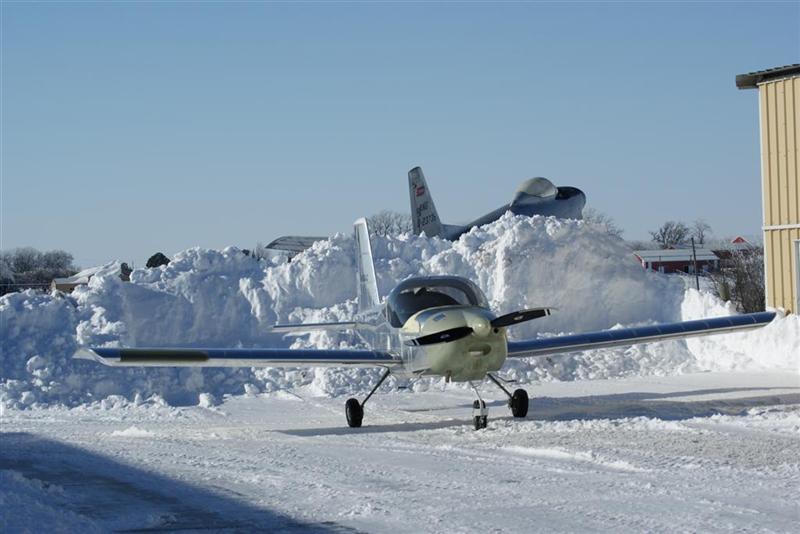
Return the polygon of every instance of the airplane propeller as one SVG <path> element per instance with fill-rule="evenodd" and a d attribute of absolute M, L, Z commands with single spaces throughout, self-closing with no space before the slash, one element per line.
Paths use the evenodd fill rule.
<path fill-rule="evenodd" d="M 473 332 L 473 328 L 466 326 L 462 326 L 449 329 L 405 341 L 405 345 L 416 346 L 420 346 L 446 342 L 451 342 L 460 339 L 469 335 Z"/>
<path fill-rule="evenodd" d="M 449 329 L 405 341 L 405 344 L 411 346 L 421 346 L 434 344 L 451 342 L 466 337 L 474 332 L 473 328 L 466 326 L 462 326 Z M 510 326 L 542 317 L 547 316 L 551 314 L 551 308 L 535 308 L 533 309 L 519 310 L 496 318 L 490 322 L 492 328 L 497 328 Z"/>
<path fill-rule="evenodd" d="M 551 308 L 534 308 L 532 309 L 520 310 L 500 316 L 491 321 L 491 326 L 496 328 L 501 327 L 506 327 L 542 317 L 551 315 Z"/>

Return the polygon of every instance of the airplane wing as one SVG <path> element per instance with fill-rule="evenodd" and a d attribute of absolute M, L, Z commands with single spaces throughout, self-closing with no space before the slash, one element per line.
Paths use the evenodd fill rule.
<path fill-rule="evenodd" d="M 337 331 L 357 329 L 374 329 L 375 325 L 363 322 L 350 321 L 346 322 L 316 323 L 301 323 L 275 324 L 272 328 L 272 332 L 283 333 L 305 333 L 322 330 Z"/>
<path fill-rule="evenodd" d="M 387 352 L 355 349 L 333 350 L 301 349 L 249 349 L 185 348 L 82 348 L 75 353 L 74 358 L 93 360 L 108 366 L 131 366 L 206 367 L 261 367 L 304 366 L 314 367 L 327 366 L 391 367 L 400 365 L 400 360 Z"/>
<path fill-rule="evenodd" d="M 508 342 L 508 357 L 528 357 L 545 356 L 560 353 L 581 351 L 591 349 L 630 345 L 720 333 L 732 332 L 760 327 L 772 321 L 775 316 L 774 312 L 755 313 L 689 321 L 585 333 L 530 340 Z"/>

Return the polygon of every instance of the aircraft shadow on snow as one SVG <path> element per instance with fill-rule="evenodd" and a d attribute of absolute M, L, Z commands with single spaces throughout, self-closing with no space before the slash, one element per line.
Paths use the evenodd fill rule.
<path fill-rule="evenodd" d="M 640 392 L 576 397 L 535 397 L 531 399 L 527 420 L 515 419 L 523 425 L 527 421 L 555 421 L 616 419 L 642 417 L 673 421 L 717 415 L 744 415 L 750 408 L 795 404 L 800 404 L 800 388 L 774 387 L 735 387 L 731 388 L 703 389 L 665 393 Z M 429 430 L 471 425 L 471 420 L 451 418 L 439 421 L 370 425 L 355 429 L 338 427 L 297 429 L 279 431 L 285 434 L 308 437 L 315 436 L 395 432 L 411 432 L 421 430 Z M 669 400 L 677 398 L 761 391 L 780 390 L 781 394 L 721 399 L 685 400 Z M 433 412 L 471 405 L 454 405 L 435 408 L 399 410 L 409 412 Z M 506 408 L 505 401 L 487 402 L 487 406 L 492 407 L 495 413 Z M 516 420 L 509 415 L 505 417 L 495 417 L 495 420 Z M 797 390 L 799 393 L 786 393 L 787 390 Z"/>
<path fill-rule="evenodd" d="M 78 447 L 24 432 L 0 434 L 0 469 L 15 471 L 28 480 L 40 482 L 47 493 L 48 504 L 57 509 L 73 512 L 99 527 L 103 531 L 129 532 L 192 531 L 235 532 L 279 532 L 294 533 L 308 532 L 353 533 L 353 529 L 330 522 L 304 523 L 277 512 L 247 503 L 234 493 L 203 488 L 135 467 Z M 14 523 L 15 506 L 5 508 L 6 522 Z M 50 486 L 62 487 L 64 491 L 47 491 Z M 31 529 L 46 529 L 47 525 L 30 525 Z"/>

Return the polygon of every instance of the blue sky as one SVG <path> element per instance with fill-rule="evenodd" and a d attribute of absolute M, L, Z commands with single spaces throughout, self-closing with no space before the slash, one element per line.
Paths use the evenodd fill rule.
<path fill-rule="evenodd" d="M 156 250 L 170 254 L 192 246 L 248 248 L 281 235 L 347 233 L 354 218 L 386 208 L 407 212 L 406 172 L 421 164 L 444 222 L 462 222 L 509 201 L 520 181 L 535 175 L 585 190 L 590 205 L 614 217 L 629 239 L 642 239 L 665 220 L 707 219 L 717 235 L 758 234 L 761 220 L 757 92 L 736 90 L 735 74 L 797 62 L 800 57 L 800 8 L 798 3 L 511 3 L 507 4 L 337 3 L 2 3 L 2 248 L 29 246 L 70 250 L 83 267 L 118 258 L 141 266 Z"/>

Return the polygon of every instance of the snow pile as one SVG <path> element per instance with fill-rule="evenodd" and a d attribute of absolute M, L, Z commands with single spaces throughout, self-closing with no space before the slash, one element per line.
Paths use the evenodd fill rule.
<path fill-rule="evenodd" d="M 221 251 L 193 249 L 177 254 L 168 266 L 134 271 L 128 284 L 114 274 L 95 274 L 88 285 L 65 297 L 24 292 L 0 297 L 2 336 L 0 347 L 0 405 L 15 408 L 61 404 L 69 406 L 110 398 L 139 403 L 148 401 L 213 406 L 227 394 L 255 394 L 302 386 L 313 394 L 336 395 L 363 390 L 376 380 L 378 369 L 165 369 L 107 368 L 93 362 L 71 360 L 78 345 L 254 347 L 307 346 L 338 347 L 355 342 L 350 334 L 320 333 L 296 340 L 271 333 L 269 327 L 276 322 L 332 321 L 349 319 L 355 311 L 355 269 L 352 237 L 337 235 L 287 262 L 260 262 L 231 247 Z M 681 279 L 643 271 L 622 242 L 581 221 L 507 215 L 492 224 L 474 229 L 456 242 L 410 235 L 373 239 L 379 288 L 384 295 L 398 282 L 412 275 L 451 274 L 473 279 L 484 290 L 495 313 L 545 305 L 558 308 L 554 315 L 513 328 L 514 338 L 525 338 L 542 334 L 596 330 L 623 324 L 641 324 L 727 314 L 731 311 L 708 296 L 685 290 Z M 509 374 L 520 380 L 599 378 L 673 373 L 698 369 L 739 369 L 797 366 L 800 323 L 790 316 L 761 331 L 733 336 L 588 352 L 545 360 L 516 360 L 509 363 Z"/>
<path fill-rule="evenodd" d="M 693 338 L 685 340 L 689 350 L 695 356 L 699 368 L 727 371 L 777 369 L 800 369 L 800 316 L 796 315 L 781 316 L 763 328 L 743 333 Z M 737 313 L 731 302 L 724 303 L 710 294 L 689 290 L 686 294 L 682 306 L 682 316 L 684 320 L 690 320 L 713 316 L 723 316 Z"/>
<path fill-rule="evenodd" d="M 99 532 L 96 523 L 74 511 L 64 509 L 63 503 L 68 500 L 70 491 L 64 487 L 26 477 L 19 471 L 4 469 L 0 471 L 0 507 L 4 508 L 4 513 L 0 515 L 0 532 L 33 532 L 32 526 L 57 525 L 57 530 L 63 532 Z"/>

